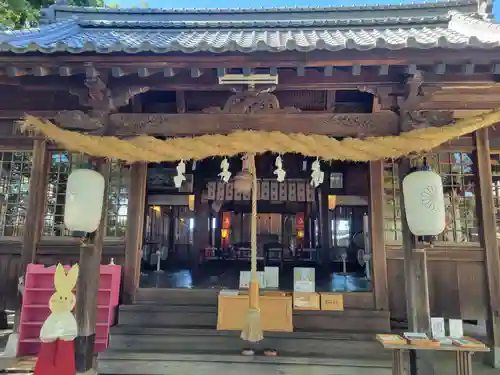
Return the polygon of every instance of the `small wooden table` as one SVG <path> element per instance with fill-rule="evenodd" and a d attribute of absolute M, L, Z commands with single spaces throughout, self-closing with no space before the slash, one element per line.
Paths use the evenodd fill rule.
<path fill-rule="evenodd" d="M 434 346 L 420 346 L 405 344 L 406 345 L 392 344 L 387 344 L 381 343 L 385 349 L 389 349 L 393 352 L 392 375 L 404 375 L 404 352 L 408 350 L 413 350 L 417 351 L 421 350 L 434 351 L 447 351 L 456 353 L 456 375 L 472 375 L 472 355 L 476 352 L 488 352 L 491 350 L 487 347 L 465 347 L 448 345 Z"/>

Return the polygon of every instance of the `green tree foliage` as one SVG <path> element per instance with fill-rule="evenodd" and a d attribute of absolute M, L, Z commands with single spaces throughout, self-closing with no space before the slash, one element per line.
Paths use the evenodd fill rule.
<path fill-rule="evenodd" d="M 33 27 L 37 25 L 41 9 L 45 8 L 53 4 L 56 0 L 0 0 L 0 29 L 20 29 L 28 27 Z M 104 0 L 69 0 L 68 5 L 99 7 L 104 7 Z"/>

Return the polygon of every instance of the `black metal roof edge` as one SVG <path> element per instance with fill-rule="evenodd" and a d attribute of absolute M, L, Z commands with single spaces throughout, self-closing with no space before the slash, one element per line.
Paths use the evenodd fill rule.
<path fill-rule="evenodd" d="M 410 26 L 421 26 L 421 27 L 447 24 L 450 18 L 449 16 L 437 16 L 433 17 L 408 17 L 406 18 L 396 17 L 381 19 L 377 19 L 333 20 L 329 19 L 319 20 L 295 20 L 285 21 L 279 20 L 275 21 L 271 20 L 267 21 L 205 21 L 125 21 L 83 20 L 76 21 L 81 27 L 86 28 L 106 29 L 109 28 L 119 29 L 123 28 L 130 29 L 247 29 L 264 28 L 268 29 L 287 28 L 331 27 L 354 27 L 369 26 L 373 28 L 397 26 L 401 27 Z"/>
<path fill-rule="evenodd" d="M 229 13 L 280 13 L 295 12 L 299 13 L 306 12 L 313 12 L 336 11 L 340 12 L 362 10 L 379 10 L 422 9 L 450 8 L 474 6 L 478 4 L 478 0 L 439 0 L 435 1 L 427 1 L 406 3 L 394 4 L 381 4 L 373 5 L 369 4 L 353 6 L 337 6 L 283 7 L 242 8 L 141 8 L 107 8 L 55 5 L 50 7 L 52 11 L 60 12 L 79 13 L 109 13 L 122 14 L 126 13 L 139 14 L 206 14 Z"/>

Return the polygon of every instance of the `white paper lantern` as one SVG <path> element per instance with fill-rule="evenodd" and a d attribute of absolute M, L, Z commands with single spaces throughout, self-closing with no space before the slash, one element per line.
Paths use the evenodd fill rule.
<path fill-rule="evenodd" d="M 91 233 L 97 230 L 100 222 L 103 204 L 105 182 L 103 176 L 95 171 L 87 169 L 79 169 L 72 172 L 67 181 L 64 217 L 64 225 L 70 230 Z"/>
<path fill-rule="evenodd" d="M 430 171 L 417 171 L 406 176 L 403 181 L 403 189 L 406 217 L 410 231 L 416 236 L 434 236 L 443 232 L 445 228 L 445 209 L 442 179 L 437 173 Z"/>

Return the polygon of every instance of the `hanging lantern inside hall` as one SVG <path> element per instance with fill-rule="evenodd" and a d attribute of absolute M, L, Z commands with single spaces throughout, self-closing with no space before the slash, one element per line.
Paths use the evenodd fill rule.
<path fill-rule="evenodd" d="M 408 174 L 403 181 L 403 189 L 406 218 L 410 231 L 416 236 L 434 236 L 443 232 L 445 228 L 445 207 L 442 180 L 439 174 L 428 170 L 422 170 Z"/>
<path fill-rule="evenodd" d="M 104 178 L 101 174 L 95 171 L 87 169 L 79 169 L 72 172 L 69 176 L 66 188 L 66 196 L 64 212 L 64 225 L 70 230 L 91 233 L 96 231 L 99 225 L 101 218 L 103 204 L 105 183 Z"/>
<path fill-rule="evenodd" d="M 245 154 L 242 158 L 242 170 L 235 175 L 234 180 L 234 187 L 235 191 L 241 194 L 250 194 L 252 187 L 252 175 L 249 170 L 248 163 L 248 155 Z"/>

